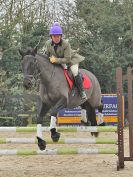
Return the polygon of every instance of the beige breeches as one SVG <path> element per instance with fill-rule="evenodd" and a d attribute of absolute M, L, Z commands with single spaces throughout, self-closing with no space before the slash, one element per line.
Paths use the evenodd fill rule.
<path fill-rule="evenodd" d="M 79 64 L 75 64 L 70 67 L 70 68 L 72 72 L 74 77 L 78 75 Z"/>
<path fill-rule="evenodd" d="M 75 64 L 71 66 L 70 67 L 70 68 L 74 77 L 78 75 L 79 64 Z M 62 66 L 65 70 L 66 69 L 68 68 L 66 64 L 62 64 Z"/>

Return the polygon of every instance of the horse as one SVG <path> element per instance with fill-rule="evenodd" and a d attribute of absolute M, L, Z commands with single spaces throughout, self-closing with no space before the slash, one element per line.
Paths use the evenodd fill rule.
<path fill-rule="evenodd" d="M 51 121 L 53 120 L 52 118 L 57 116 L 57 114 L 61 109 L 68 108 L 74 108 L 80 106 L 81 106 L 82 109 L 86 109 L 87 119 L 87 123 L 91 122 L 91 126 L 97 126 L 96 116 L 95 109 L 101 107 L 101 90 L 100 85 L 97 78 L 96 77 L 93 73 L 89 71 L 84 69 L 80 69 L 81 73 L 86 75 L 90 80 L 91 84 L 91 88 L 85 90 L 87 96 L 87 100 L 86 101 L 82 100 L 78 91 L 74 83 L 73 82 L 73 87 L 70 89 L 69 85 L 64 74 L 64 71 L 61 65 L 57 64 L 52 64 L 49 60 L 48 56 L 44 54 L 38 54 L 37 52 L 37 48 L 32 48 L 29 50 L 19 50 L 19 52 L 22 57 L 22 69 L 24 77 L 23 84 L 23 86 L 27 89 L 31 89 L 33 83 L 32 81 L 38 77 L 39 77 L 40 81 L 39 96 L 40 98 L 38 114 L 37 119 L 37 134 L 38 146 L 40 150 L 44 150 L 46 147 L 46 142 L 42 136 L 42 131 L 41 126 L 42 128 L 43 119 L 49 110 L 50 110 Z M 51 133 L 51 137 L 53 141 L 58 141 L 60 137 L 60 133 L 56 131 L 56 122 L 54 122 L 54 127 L 50 128 Z M 98 136 L 98 132 L 92 132 L 90 133 L 96 137 Z M 54 121 L 56 121 L 55 118 Z"/>

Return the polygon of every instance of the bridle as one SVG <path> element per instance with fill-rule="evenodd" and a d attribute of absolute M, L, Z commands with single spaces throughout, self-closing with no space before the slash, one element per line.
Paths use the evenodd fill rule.
<path fill-rule="evenodd" d="M 26 80 L 34 84 L 35 86 L 36 84 L 36 80 L 38 80 L 40 78 L 41 72 L 39 67 L 37 58 L 34 56 L 35 59 L 34 64 L 34 70 L 33 74 L 29 75 L 31 74 L 25 75 L 24 76 L 24 80 Z M 53 65 L 53 69 L 50 77 L 51 78 L 54 76 L 55 72 L 55 65 Z"/>

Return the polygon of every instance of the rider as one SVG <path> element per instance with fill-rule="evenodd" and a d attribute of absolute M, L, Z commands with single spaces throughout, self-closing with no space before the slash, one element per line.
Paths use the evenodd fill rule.
<path fill-rule="evenodd" d="M 74 77 L 76 85 L 77 88 L 79 92 L 81 97 L 83 100 L 87 100 L 87 97 L 85 92 L 83 88 L 82 76 L 81 75 L 79 72 L 79 62 L 83 61 L 84 59 L 84 57 L 76 53 L 72 50 L 70 45 L 68 41 L 63 39 L 62 37 L 63 31 L 62 33 L 62 29 L 58 22 L 55 22 L 51 28 L 49 34 L 51 39 L 46 42 L 45 47 L 46 47 L 45 51 L 49 58 L 51 63 L 61 64 L 66 70 L 68 65 L 70 68 Z"/>

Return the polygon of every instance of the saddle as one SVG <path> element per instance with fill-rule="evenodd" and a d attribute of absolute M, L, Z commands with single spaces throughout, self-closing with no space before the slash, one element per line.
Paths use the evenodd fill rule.
<path fill-rule="evenodd" d="M 70 90 L 72 90 L 74 83 L 74 79 L 72 74 L 70 70 L 69 71 L 65 69 L 62 70 L 64 70 L 64 74 L 68 83 L 68 84 L 70 88 Z M 90 89 L 92 85 L 90 78 L 84 73 L 82 73 L 79 69 L 80 74 L 82 75 L 83 81 L 83 88 L 86 89 Z"/>

